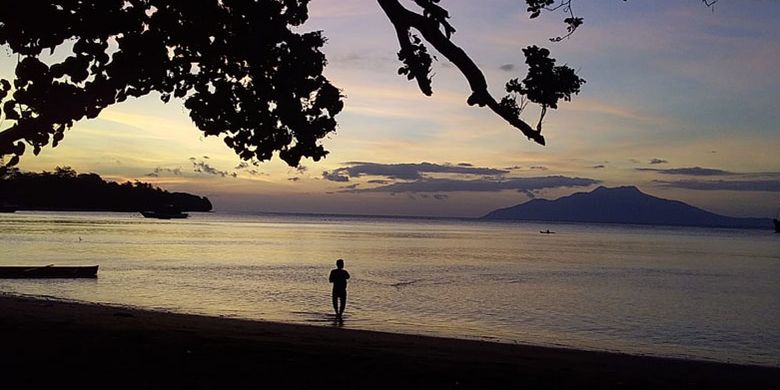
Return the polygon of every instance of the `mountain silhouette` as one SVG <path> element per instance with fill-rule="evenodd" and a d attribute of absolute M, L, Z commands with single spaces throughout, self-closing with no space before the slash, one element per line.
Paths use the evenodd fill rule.
<path fill-rule="evenodd" d="M 580 192 L 554 200 L 536 199 L 511 207 L 494 210 L 481 218 L 491 219 L 526 220 L 573 222 L 610 223 L 659 225 L 771 229 L 772 221 L 767 218 L 739 218 L 724 216 L 709 212 L 680 201 L 664 199 L 645 194 L 633 186 L 610 188 L 601 186 L 590 192 Z"/>

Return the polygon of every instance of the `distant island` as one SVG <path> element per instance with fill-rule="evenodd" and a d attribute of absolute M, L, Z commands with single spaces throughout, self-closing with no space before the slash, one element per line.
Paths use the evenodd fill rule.
<path fill-rule="evenodd" d="M 768 218 L 739 218 L 724 216 L 709 212 L 680 201 L 663 199 L 646 194 L 633 186 L 611 188 L 599 187 L 591 192 L 580 192 L 554 200 L 534 199 L 515 206 L 494 210 L 481 218 L 488 219 L 570 222 L 608 223 L 658 225 L 712 227 L 768 229 L 772 229 L 772 220 Z"/>
<path fill-rule="evenodd" d="M 59 167 L 53 172 L 23 172 L 17 169 L 0 169 L 0 205 L 22 210 L 89 211 L 109 211 L 132 212 L 173 208 L 182 211 L 212 211 L 212 205 L 208 198 L 185 193 L 174 192 L 172 193 L 142 182 L 131 182 L 119 183 L 105 180 L 95 173 L 80 174 L 68 167 Z"/>

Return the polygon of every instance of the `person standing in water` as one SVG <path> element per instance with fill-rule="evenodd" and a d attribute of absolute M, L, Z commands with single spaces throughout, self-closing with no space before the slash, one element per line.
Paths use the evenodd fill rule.
<path fill-rule="evenodd" d="M 332 304 L 337 317 L 341 318 L 346 305 L 347 293 L 347 281 L 350 277 L 349 273 L 344 268 L 344 260 L 339 258 L 336 262 L 337 269 L 332 270 L 329 277 L 329 282 L 333 284 L 332 297 Z M 338 305 L 340 300 L 340 306 Z"/>

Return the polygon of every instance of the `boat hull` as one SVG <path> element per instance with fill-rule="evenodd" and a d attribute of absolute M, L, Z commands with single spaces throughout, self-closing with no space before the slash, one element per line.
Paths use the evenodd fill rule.
<path fill-rule="evenodd" d="M 65 278 L 97 278 L 98 265 L 94 266 L 0 266 L 0 278 L 5 279 L 42 279 Z"/>
<path fill-rule="evenodd" d="M 171 213 L 151 211 L 142 211 L 141 213 L 145 218 L 168 219 L 183 219 L 189 216 L 187 213 Z"/>

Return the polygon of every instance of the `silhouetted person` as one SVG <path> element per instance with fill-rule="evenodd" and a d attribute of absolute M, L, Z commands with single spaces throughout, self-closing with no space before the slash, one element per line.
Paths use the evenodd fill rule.
<path fill-rule="evenodd" d="M 329 282 L 333 283 L 332 298 L 332 302 L 334 310 L 339 318 L 342 316 L 346 305 L 347 293 L 347 281 L 350 277 L 349 273 L 344 269 L 344 260 L 339 258 L 336 262 L 337 269 L 332 270 L 329 277 Z"/>

